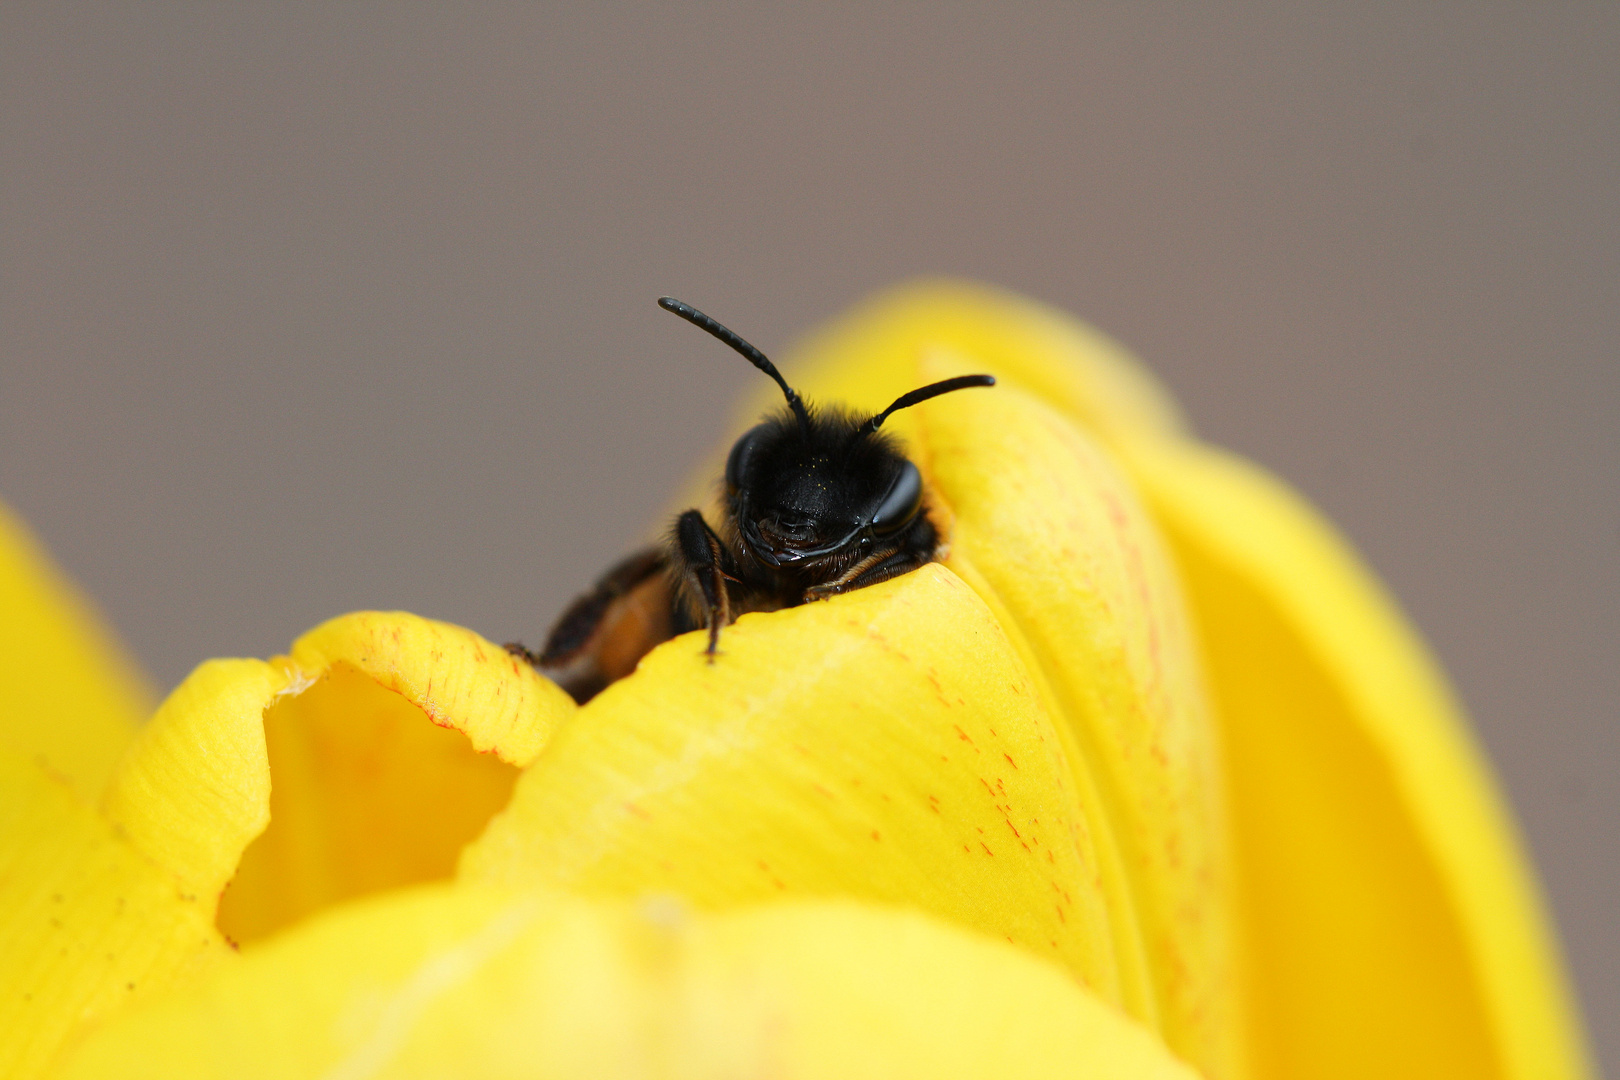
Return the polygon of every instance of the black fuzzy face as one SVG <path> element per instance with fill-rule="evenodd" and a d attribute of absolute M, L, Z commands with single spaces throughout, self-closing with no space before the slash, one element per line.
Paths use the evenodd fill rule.
<path fill-rule="evenodd" d="M 788 566 L 856 553 L 871 545 L 876 530 L 892 531 L 904 523 L 884 519 L 880 512 L 898 489 L 905 494 L 906 473 L 916 471 L 887 433 L 861 430 L 867 418 L 838 410 L 811 410 L 807 433 L 790 411 L 751 428 L 734 446 L 726 469 L 727 496 L 731 517 L 748 552 L 769 566 Z M 914 516 L 918 508 L 906 507 L 897 514 L 891 509 L 887 517 Z"/>

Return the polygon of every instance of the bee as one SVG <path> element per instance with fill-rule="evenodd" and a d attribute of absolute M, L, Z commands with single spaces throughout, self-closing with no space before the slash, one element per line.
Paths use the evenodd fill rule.
<path fill-rule="evenodd" d="M 505 647 L 559 684 L 580 704 L 630 672 L 651 648 L 682 633 L 706 627 L 708 660 L 714 662 L 722 629 L 743 613 L 779 610 L 874 584 L 919 568 L 939 555 L 942 538 L 928 515 L 922 476 L 893 437 L 879 429 L 890 414 L 952 391 L 995 384 L 992 375 L 963 375 L 912 390 L 875 415 L 808 405 L 760 350 L 717 321 L 681 301 L 665 296 L 657 304 L 726 343 L 779 385 L 787 405 L 745 433 L 731 449 L 725 470 L 722 521 L 715 529 L 696 508 L 681 512 L 663 545 L 641 550 L 611 568 L 557 620 L 538 655 L 516 642 Z"/>

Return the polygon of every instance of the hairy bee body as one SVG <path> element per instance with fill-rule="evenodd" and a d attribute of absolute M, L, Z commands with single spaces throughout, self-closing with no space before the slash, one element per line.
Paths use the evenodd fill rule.
<path fill-rule="evenodd" d="M 911 391 L 877 415 L 809 408 L 762 353 L 725 327 L 687 305 L 666 297 L 658 303 L 735 348 L 780 385 L 788 406 L 744 434 L 733 447 L 726 466 L 722 519 L 716 528 L 695 508 L 678 516 L 665 545 L 640 551 L 615 565 L 559 618 L 538 655 L 515 643 L 507 648 L 528 660 L 582 702 L 633 670 L 639 659 L 659 643 L 687 631 L 707 626 L 709 660 L 717 655 L 720 630 L 742 613 L 775 610 L 877 583 L 925 564 L 939 553 L 939 533 L 926 511 L 923 478 L 897 442 L 878 429 L 890 413 L 953 390 L 995 384 L 989 375 L 960 376 Z"/>

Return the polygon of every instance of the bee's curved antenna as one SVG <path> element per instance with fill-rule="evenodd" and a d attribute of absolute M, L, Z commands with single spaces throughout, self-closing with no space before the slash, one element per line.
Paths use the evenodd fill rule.
<path fill-rule="evenodd" d="M 790 387 L 773 363 L 757 348 L 730 329 L 692 306 L 667 295 L 656 302 L 662 308 L 673 313 L 712 335 L 735 350 L 779 384 L 798 421 L 801 434 L 808 438 L 810 430 L 810 418 L 807 408 L 797 392 Z"/>
<path fill-rule="evenodd" d="M 876 431 L 887 417 L 896 411 L 910 407 L 937 396 L 965 388 L 995 385 L 996 381 L 992 375 L 980 374 L 959 376 L 922 387 L 903 395 L 887 408 L 874 416 L 862 426 L 861 431 L 865 433 Z"/>

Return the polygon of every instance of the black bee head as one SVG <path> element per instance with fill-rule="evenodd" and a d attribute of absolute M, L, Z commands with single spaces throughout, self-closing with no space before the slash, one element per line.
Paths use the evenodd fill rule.
<path fill-rule="evenodd" d="M 888 415 L 949 391 L 995 384 L 991 375 L 960 376 L 910 391 L 878 414 L 862 418 L 840 411 L 811 411 L 763 353 L 729 329 L 689 305 L 665 296 L 658 304 L 728 344 L 776 382 L 786 396 L 787 410 L 750 430 L 732 448 L 726 471 L 727 502 L 731 517 L 746 547 L 760 560 L 771 567 L 801 566 L 874 546 L 916 521 L 922 509 L 922 482 L 918 469 L 879 428 Z"/>
<path fill-rule="evenodd" d="M 771 566 L 789 566 L 859 550 L 901 531 L 922 512 L 922 484 L 919 472 L 887 435 L 864 429 L 865 418 L 813 411 L 806 438 L 792 414 L 784 414 L 752 428 L 733 447 L 726 470 L 727 505 L 742 540 L 760 560 Z"/>

